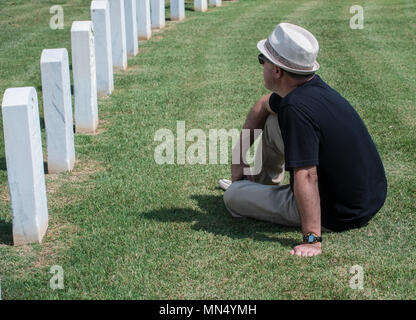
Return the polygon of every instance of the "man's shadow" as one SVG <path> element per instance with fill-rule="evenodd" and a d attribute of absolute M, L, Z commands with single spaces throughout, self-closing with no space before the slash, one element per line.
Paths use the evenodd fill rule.
<path fill-rule="evenodd" d="M 147 212 L 141 215 L 146 219 L 155 220 L 162 222 L 193 222 L 192 229 L 198 231 L 202 230 L 211 233 L 237 239 L 241 239 L 250 238 L 256 241 L 265 241 L 278 242 L 284 246 L 292 247 L 299 243 L 294 239 L 280 238 L 278 233 L 293 231 L 293 228 L 288 228 L 274 224 L 251 219 L 239 218 L 233 218 L 225 207 L 222 196 L 204 195 L 192 195 L 190 198 L 197 201 L 200 211 L 194 210 L 187 208 L 160 209 Z"/>

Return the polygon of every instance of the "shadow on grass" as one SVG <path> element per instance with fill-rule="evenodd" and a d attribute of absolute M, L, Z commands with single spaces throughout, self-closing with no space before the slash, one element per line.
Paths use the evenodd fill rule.
<path fill-rule="evenodd" d="M 0 160 L 0 170 L 4 171 L 8 171 L 7 170 L 6 158 L 5 157 L 1 157 Z"/>
<path fill-rule="evenodd" d="M 0 160 L 0 171 L 7 171 L 7 166 L 6 159 L 5 157 L 1 157 Z M 43 162 L 44 166 L 44 173 L 46 174 L 48 173 L 47 168 L 47 162 L 45 161 Z"/>
<path fill-rule="evenodd" d="M 141 217 L 162 222 L 184 222 L 193 223 L 192 228 L 197 231 L 204 231 L 218 235 L 226 236 L 232 238 L 239 239 L 250 238 L 256 241 L 266 241 L 279 242 L 282 246 L 292 247 L 299 242 L 294 239 L 281 238 L 275 235 L 282 232 L 294 231 L 295 229 L 285 227 L 270 223 L 249 219 L 242 218 L 240 219 L 232 218 L 226 209 L 224 205 L 222 196 L 200 195 L 192 195 L 190 198 L 198 202 L 198 206 L 202 212 L 186 208 L 175 208 L 155 210 L 144 213 Z M 273 236 L 270 236 L 265 233 L 273 233 Z"/>
<path fill-rule="evenodd" d="M 0 244 L 3 245 L 13 245 L 12 228 L 12 224 L 11 222 L 7 222 L 3 220 L 0 219 Z"/>
<path fill-rule="evenodd" d="M 194 5 L 193 1 L 190 2 L 186 2 L 185 0 L 184 6 L 184 10 L 187 11 L 195 11 L 194 6 Z M 170 3 L 167 3 L 165 6 L 165 10 L 168 12 L 170 12 L 171 8 L 170 10 Z"/>
<path fill-rule="evenodd" d="M 188 3 L 185 3 L 185 11 L 195 11 L 193 3 L 192 4 Z"/>

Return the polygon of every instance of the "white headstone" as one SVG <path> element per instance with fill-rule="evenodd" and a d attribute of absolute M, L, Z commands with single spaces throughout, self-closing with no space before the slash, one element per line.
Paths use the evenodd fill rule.
<path fill-rule="evenodd" d="M 150 0 L 136 0 L 137 21 L 138 33 L 139 40 L 146 40 L 150 39 L 151 35 L 151 27 L 150 6 Z"/>
<path fill-rule="evenodd" d="M 48 214 L 43 159 L 37 94 L 35 88 L 31 87 L 11 88 L 6 90 L 3 98 L 2 109 L 5 149 L 8 179 L 10 194 L 13 225 L 13 241 L 15 246 L 31 243 L 40 243 L 45 235 L 48 225 Z"/>
<path fill-rule="evenodd" d="M 151 27 L 154 29 L 161 29 L 165 27 L 165 0 L 151 0 Z"/>
<path fill-rule="evenodd" d="M 138 42 L 137 23 L 136 0 L 124 0 L 125 16 L 126 38 L 126 42 L 127 54 L 135 57 L 138 53 Z"/>
<path fill-rule="evenodd" d="M 94 38 L 96 62 L 97 92 L 100 95 L 110 95 L 114 89 L 114 79 L 113 70 L 112 51 L 111 36 L 110 13 L 108 0 L 94 0 L 91 4 L 91 17 L 94 29 Z"/>
<path fill-rule="evenodd" d="M 171 20 L 175 21 L 179 21 L 184 19 L 185 17 L 185 0 L 170 0 Z"/>
<path fill-rule="evenodd" d="M 111 32 L 112 46 L 113 66 L 117 69 L 127 69 L 127 57 L 126 36 L 125 19 L 124 0 L 110 0 L 110 18 Z"/>
<path fill-rule="evenodd" d="M 98 125 L 98 114 L 97 99 L 96 76 L 95 53 L 93 30 L 93 26 L 91 21 L 76 21 L 72 23 L 71 34 L 72 58 L 72 63 L 74 87 L 74 98 L 75 120 L 76 132 L 89 133 L 94 133 Z"/>
<path fill-rule="evenodd" d="M 41 62 L 41 71 L 45 128 L 46 134 L 48 173 L 57 173 L 72 170 L 75 162 L 74 136 L 73 127 L 72 104 L 69 69 L 68 54 L 67 49 L 46 49 L 42 51 Z"/>
<path fill-rule="evenodd" d="M 194 0 L 194 10 L 196 11 L 200 11 L 204 12 L 207 11 L 207 0 Z"/>
<path fill-rule="evenodd" d="M 215 6 L 221 6 L 222 4 L 222 0 L 210 0 L 210 5 Z"/>

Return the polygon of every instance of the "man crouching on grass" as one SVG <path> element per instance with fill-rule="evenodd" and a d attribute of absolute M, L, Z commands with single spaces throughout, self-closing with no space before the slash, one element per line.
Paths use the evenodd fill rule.
<path fill-rule="evenodd" d="M 365 125 L 356 111 L 342 96 L 329 86 L 315 73 L 319 68 L 316 58 L 319 50 L 318 42 L 310 32 L 298 26 L 287 23 L 280 23 L 275 29 L 268 39 L 260 41 L 257 46 L 261 53 L 258 58 L 263 67 L 263 73 L 266 88 L 272 92 L 259 100 L 248 113 L 243 129 L 262 129 L 261 172 L 256 175 L 248 175 L 244 173 L 245 164 L 244 157 L 253 141 L 252 136 L 249 143 L 241 143 L 244 135 L 240 135 L 240 142 L 233 148 L 240 162 L 231 166 L 232 182 L 224 179 L 220 180 L 220 185 L 225 191 L 224 202 L 231 215 L 236 218 L 247 217 L 271 222 L 286 226 L 301 227 L 303 235 L 303 244 L 294 247 L 290 254 L 301 256 L 314 256 L 322 253 L 322 242 L 321 231 L 342 231 L 364 226 L 380 210 L 386 198 L 387 184 L 383 164 Z M 290 185 L 282 185 L 285 170 L 290 172 Z M 246 144 L 246 150 L 241 149 Z"/>

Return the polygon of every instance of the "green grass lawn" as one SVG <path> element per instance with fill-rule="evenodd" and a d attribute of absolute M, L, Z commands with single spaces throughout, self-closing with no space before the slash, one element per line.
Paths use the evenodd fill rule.
<path fill-rule="evenodd" d="M 129 59 L 129 70 L 115 74 L 115 92 L 109 97 L 99 99 L 100 126 L 98 135 L 75 134 L 77 162 L 73 172 L 46 176 L 50 229 L 41 244 L 12 247 L 11 217 L 2 127 L 0 136 L 0 278 L 3 299 L 416 299 L 416 249 L 416 130 L 415 126 L 416 112 L 416 4 L 413 0 L 347 1 L 310 1 L 239 0 L 235 2 L 224 1 L 221 8 L 210 7 L 207 13 L 192 12 L 192 1 L 187 1 L 186 20 L 181 22 L 168 21 L 165 30 L 155 32 L 150 40 L 141 42 L 139 56 Z M 278 23 L 283 21 L 298 24 L 310 30 L 320 42 L 320 76 L 351 102 L 365 122 L 377 146 L 385 166 L 389 187 L 386 203 L 369 225 L 359 230 L 324 234 L 323 255 L 308 259 L 291 256 L 288 251 L 301 240 L 301 231 L 252 220 L 234 221 L 223 206 L 222 191 L 216 188 L 218 179 L 230 176 L 229 165 L 156 165 L 153 152 L 160 142 L 154 141 L 154 133 L 163 127 L 176 132 L 177 120 L 185 121 L 187 131 L 198 127 L 208 134 L 209 129 L 240 129 L 251 106 L 268 91 L 263 86 L 262 68 L 257 61 L 256 41 L 266 38 Z M 32 86 L 37 89 L 42 118 L 40 59 L 42 49 L 65 47 L 70 52 L 70 27 L 73 20 L 89 20 L 89 1 L 73 0 L 2 0 L 0 6 L 0 96 L 9 87 Z M 49 7 L 62 3 L 65 20 L 65 30 L 51 30 Z M 349 28 L 350 6 L 360 4 L 364 9 L 364 30 L 353 30 Z M 61 265 L 64 271 L 64 290 L 51 290 L 49 284 L 52 265 Z M 364 290 L 350 289 L 350 267 L 360 264 L 364 271 Z"/>

